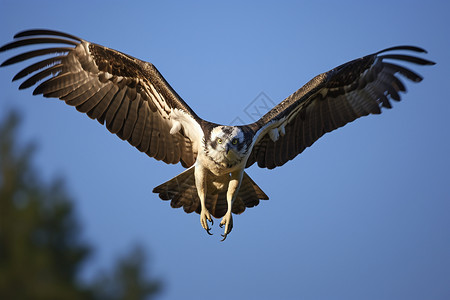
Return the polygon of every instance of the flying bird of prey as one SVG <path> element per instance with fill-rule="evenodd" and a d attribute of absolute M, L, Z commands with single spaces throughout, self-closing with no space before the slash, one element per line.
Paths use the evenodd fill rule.
<path fill-rule="evenodd" d="M 420 82 L 423 77 L 396 63 L 400 61 L 421 65 L 433 65 L 433 62 L 415 56 L 395 53 L 400 50 L 421 53 L 427 53 L 423 49 L 412 46 L 399 46 L 390 48 L 353 60 L 315 77 L 255 122 L 241 126 L 229 126 L 216 124 L 200 118 L 172 88 L 152 64 L 112 49 L 84 40 L 72 35 L 52 30 L 28 30 L 16 34 L 13 41 L 0 48 L 0 52 L 29 45 L 54 44 L 45 48 L 38 48 L 13 57 L 3 62 L 4 66 L 43 56 L 46 58 L 35 62 L 18 73 L 12 80 L 18 80 L 28 76 L 18 88 L 23 90 L 40 82 L 32 94 L 58 98 L 106 126 L 108 130 L 149 156 L 169 164 L 180 163 L 187 170 L 152 190 L 163 200 L 171 200 L 170 205 L 175 208 L 183 207 L 187 213 L 199 212 L 201 226 L 210 234 L 209 222 L 213 223 L 213 217 L 221 218 L 220 227 L 224 226 L 223 241 L 233 228 L 232 214 L 240 214 L 248 207 L 255 206 L 269 198 L 244 170 L 257 162 L 258 167 L 271 169 L 281 166 L 295 157 L 326 133 L 343 126 L 362 116 L 381 113 L 381 108 L 392 108 L 390 99 L 400 101 L 399 93 L 407 90 L 396 74 L 400 75 L 414 82 Z"/>

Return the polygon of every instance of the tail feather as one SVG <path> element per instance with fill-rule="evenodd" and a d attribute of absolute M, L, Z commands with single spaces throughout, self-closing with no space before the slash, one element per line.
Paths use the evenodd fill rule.
<path fill-rule="evenodd" d="M 153 192 L 158 193 L 161 200 L 171 200 L 170 207 L 177 208 L 183 207 L 185 213 L 190 213 L 194 212 L 200 213 L 201 208 L 200 201 L 195 184 L 194 167 L 191 167 L 177 176 L 166 182 L 154 188 Z M 239 191 L 232 208 L 233 214 L 240 214 L 244 212 L 247 207 L 253 207 L 258 205 L 261 200 L 268 200 L 269 198 L 249 176 L 244 171 L 242 182 Z M 223 191 L 214 191 L 207 193 L 206 202 L 206 206 L 210 213 L 216 218 L 220 218 L 224 216 L 227 210 L 226 189 Z"/>
<path fill-rule="evenodd" d="M 172 208 L 178 208 L 183 207 L 186 213 L 190 213 L 196 210 L 200 203 L 195 185 L 194 169 L 195 168 L 191 167 L 177 176 L 166 182 L 154 188 L 153 191 L 155 193 L 159 193 L 159 197 L 163 200 L 171 200 L 170 204 Z"/>

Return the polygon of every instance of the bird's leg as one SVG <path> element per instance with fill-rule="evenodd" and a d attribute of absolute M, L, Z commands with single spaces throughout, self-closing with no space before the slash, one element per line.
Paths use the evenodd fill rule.
<path fill-rule="evenodd" d="M 211 228 L 208 225 L 207 221 L 211 222 L 211 225 L 213 225 L 213 221 L 209 212 L 206 207 L 205 202 L 206 198 L 207 186 L 206 180 L 207 180 L 206 174 L 206 170 L 204 169 L 200 166 L 196 166 L 195 169 L 195 179 L 197 191 L 200 201 L 201 206 L 200 219 L 201 226 L 206 230 L 209 235 L 213 235 L 210 232 Z"/>
<path fill-rule="evenodd" d="M 227 202 L 228 208 L 226 213 L 222 219 L 220 225 L 221 229 L 225 225 L 223 237 L 222 241 L 224 241 L 229 233 L 230 233 L 233 227 L 232 211 L 232 207 L 236 196 L 237 196 L 242 179 L 243 174 L 243 170 L 239 170 L 241 171 L 232 172 L 230 181 L 228 186 L 227 195 Z"/>

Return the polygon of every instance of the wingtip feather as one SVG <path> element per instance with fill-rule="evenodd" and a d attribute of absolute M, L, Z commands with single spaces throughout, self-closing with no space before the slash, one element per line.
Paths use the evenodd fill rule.
<path fill-rule="evenodd" d="M 15 39 L 24 37 L 40 35 L 46 35 L 55 36 L 66 37 L 80 42 L 84 40 L 76 36 L 63 32 L 54 30 L 44 29 L 31 29 L 29 30 L 22 31 L 14 35 Z"/>
<path fill-rule="evenodd" d="M 375 53 L 378 54 L 390 51 L 401 50 L 412 51 L 420 53 L 428 53 L 426 50 L 420 47 L 408 45 L 399 45 L 401 46 L 397 46 L 386 48 Z"/>

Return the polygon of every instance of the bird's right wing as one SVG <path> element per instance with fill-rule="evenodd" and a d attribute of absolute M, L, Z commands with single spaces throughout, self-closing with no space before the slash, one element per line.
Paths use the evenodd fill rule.
<path fill-rule="evenodd" d="M 43 60 L 39 60 L 21 71 L 12 80 L 17 80 L 32 75 L 20 85 L 19 89 L 28 88 L 41 81 L 34 91 L 34 95 L 41 94 L 45 97 L 56 97 L 103 124 L 106 124 L 107 129 L 151 157 L 172 164 L 180 162 L 185 167 L 193 166 L 196 158 L 197 143 L 202 140 L 203 132 L 199 124 L 201 120 L 171 87 L 153 65 L 112 49 L 86 41 L 72 35 L 52 30 L 30 30 L 15 34 L 14 41 L 0 48 L 0 52 L 24 46 L 44 44 L 56 44 L 58 47 L 36 49 L 13 57 L 5 61 L 1 66 L 13 64 L 45 55 L 53 55 Z"/>

